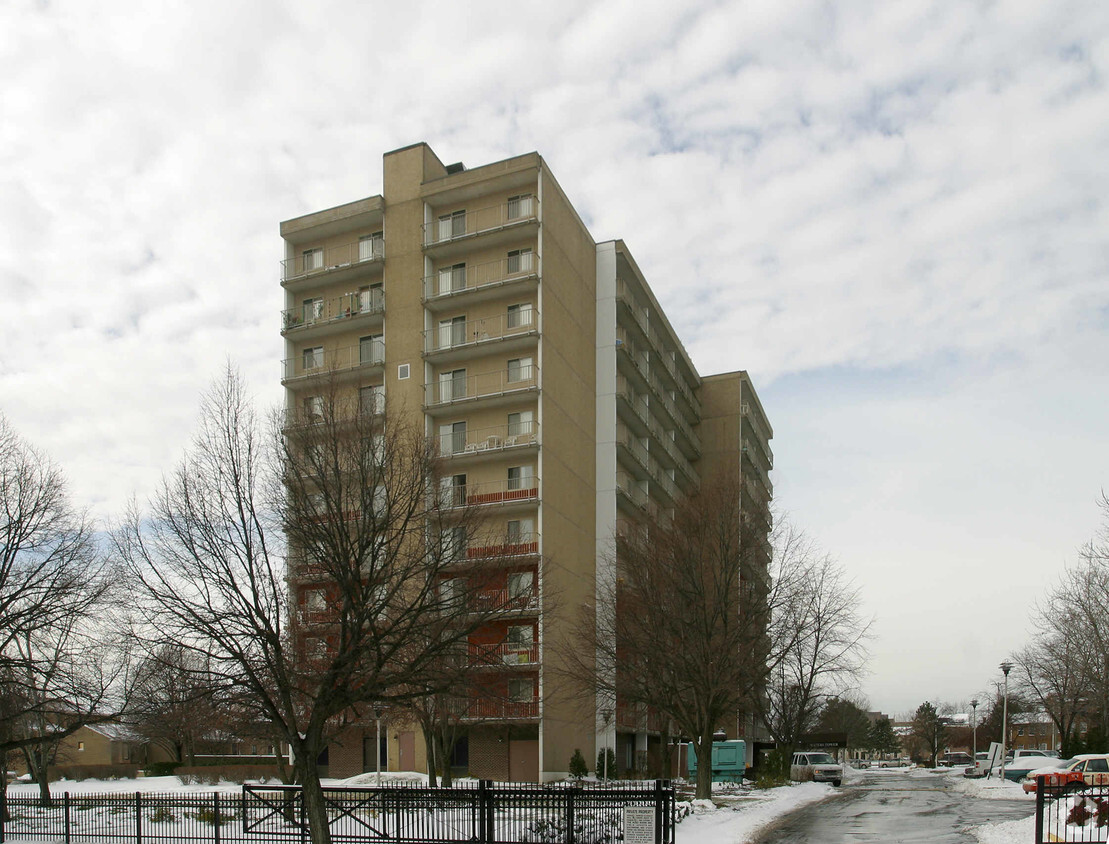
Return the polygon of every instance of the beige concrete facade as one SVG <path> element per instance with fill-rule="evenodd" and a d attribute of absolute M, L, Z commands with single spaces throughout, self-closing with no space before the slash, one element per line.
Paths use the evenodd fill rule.
<path fill-rule="evenodd" d="M 476 168 L 446 167 L 425 143 L 384 155 L 383 194 L 282 222 L 285 361 L 283 373 L 289 412 L 303 412 L 334 378 L 367 400 L 387 399 L 390 415 L 401 414 L 437 441 L 451 475 L 482 503 L 494 528 L 519 538 L 509 574 L 531 578 L 536 598 L 502 625 L 490 625 L 488 642 L 512 634 L 534 636 L 529 656 L 503 668 L 501 700 L 470 725 L 465 755 L 470 773 L 499 779 L 544 780 L 562 778 L 575 747 L 590 760 L 619 733 L 629 752 L 620 769 L 640 766 L 659 727 L 651 713 L 620 710 L 606 723 L 599 713 L 610 706 L 556 681 L 560 648 L 572 637 L 580 606 L 591 603 L 619 521 L 654 518 L 699 484 L 704 471 L 739 473 L 750 486 L 751 503 L 765 509 L 770 497 L 770 428 L 746 372 L 701 378 L 623 241 L 595 242 L 541 157 L 535 152 Z M 337 742 L 329 753 L 331 777 L 374 769 L 362 742 L 374 732 L 372 723 Z M 418 729 L 390 726 L 388 768 L 426 767 L 426 756 Z"/>

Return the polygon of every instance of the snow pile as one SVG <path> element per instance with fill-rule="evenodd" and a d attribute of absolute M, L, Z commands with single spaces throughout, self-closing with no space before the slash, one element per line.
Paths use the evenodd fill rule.
<path fill-rule="evenodd" d="M 1027 844 L 1035 839 L 1035 815 L 1023 819 L 979 826 L 970 830 L 977 838 L 980 844 Z"/>
<path fill-rule="evenodd" d="M 954 790 L 970 797 L 986 799 L 1035 800 L 1035 795 L 1024 792 L 1022 787 L 1019 783 L 995 778 L 982 778 L 976 779 L 960 777 L 951 777 L 951 785 Z"/>
<path fill-rule="evenodd" d="M 789 813 L 804 806 L 827 799 L 838 792 L 830 784 L 809 782 L 752 792 L 743 802 L 727 808 L 694 815 L 683 820 L 679 834 L 682 844 L 718 844 L 722 841 L 741 842 L 750 840 L 759 831 Z"/>

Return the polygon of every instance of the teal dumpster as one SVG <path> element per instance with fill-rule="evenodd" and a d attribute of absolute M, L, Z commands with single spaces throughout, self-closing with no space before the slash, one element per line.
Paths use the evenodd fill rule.
<path fill-rule="evenodd" d="M 746 768 L 746 746 L 743 740 L 714 741 L 712 748 L 712 782 L 738 782 L 742 781 Z M 688 744 L 687 760 L 690 780 L 696 780 L 698 764 L 694 744 Z"/>

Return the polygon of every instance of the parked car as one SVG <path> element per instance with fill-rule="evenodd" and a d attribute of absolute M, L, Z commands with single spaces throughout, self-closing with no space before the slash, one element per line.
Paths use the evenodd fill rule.
<path fill-rule="evenodd" d="M 964 752 L 946 752 L 940 764 L 952 767 L 960 767 L 970 765 L 973 761 L 970 755 Z"/>
<path fill-rule="evenodd" d="M 1004 778 L 1009 781 L 1020 782 L 1033 770 L 1044 767 L 1048 760 L 1042 756 L 1035 756 L 1027 755 L 1004 763 Z M 1002 766 L 998 765 L 991 770 L 990 776 L 1001 778 Z"/>
<path fill-rule="evenodd" d="M 1027 792 L 1035 792 L 1037 779 L 1043 778 L 1047 786 L 1061 786 L 1072 785 L 1078 789 L 1087 785 L 1109 785 L 1109 754 L 1082 754 L 1067 760 L 1055 760 L 1059 764 L 1054 767 L 1050 764 L 1030 771 L 1022 781 L 1022 787 Z"/>
<path fill-rule="evenodd" d="M 799 781 L 831 782 L 835 786 L 840 786 L 843 778 L 843 769 L 829 753 L 819 752 L 797 752 L 793 754 L 790 772 L 790 780 Z"/>

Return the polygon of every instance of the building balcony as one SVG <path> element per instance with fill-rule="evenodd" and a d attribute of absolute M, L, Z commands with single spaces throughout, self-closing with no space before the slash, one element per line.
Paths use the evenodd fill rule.
<path fill-rule="evenodd" d="M 522 478 L 460 485 L 444 485 L 440 488 L 437 503 L 438 507 L 445 509 L 478 506 L 487 506 L 510 505 L 537 501 L 539 493 L 539 478 L 535 476 Z"/>
<path fill-rule="evenodd" d="M 505 403 L 518 399 L 523 393 L 538 391 L 539 379 L 539 367 L 533 363 L 511 369 L 507 368 L 473 375 L 443 378 L 436 382 L 425 384 L 425 410 L 429 413 L 456 411 L 457 406 L 469 403 L 480 402 L 484 404 Z"/>
<path fill-rule="evenodd" d="M 618 449 L 629 456 L 637 474 L 642 478 L 650 477 L 650 466 L 651 460 L 647 449 L 625 429 L 617 432 L 616 442 Z"/>
<path fill-rule="evenodd" d="M 437 219 L 423 225 L 423 241 L 425 250 L 431 253 L 447 255 L 455 251 L 452 247 L 461 245 L 465 249 L 472 240 L 479 238 L 492 242 L 517 236 L 519 229 L 537 225 L 539 220 L 539 202 L 537 197 L 531 195 L 479 209 L 457 211 L 449 215 L 439 215 Z"/>
<path fill-rule="evenodd" d="M 303 251 L 300 255 L 282 261 L 282 285 L 290 289 L 303 289 L 373 272 L 378 274 L 384 261 L 384 242 L 382 238 L 358 240 L 331 246 Z"/>
<path fill-rule="evenodd" d="M 531 589 L 522 592 L 505 589 L 484 590 L 475 595 L 475 602 L 479 611 L 494 611 L 500 613 L 531 614 L 538 614 L 539 606 L 538 595 Z"/>
<path fill-rule="evenodd" d="M 433 311 L 456 306 L 459 299 L 464 297 L 466 302 L 478 302 L 503 296 L 513 291 L 530 292 L 537 288 L 539 260 L 538 255 L 533 252 L 526 252 L 518 255 L 480 264 L 440 268 L 438 272 L 423 279 L 424 303 L 427 308 Z"/>
<path fill-rule="evenodd" d="M 443 362 L 470 357 L 478 350 L 485 346 L 495 344 L 506 352 L 516 349 L 534 347 L 538 332 L 538 312 L 529 305 L 525 308 L 497 316 L 438 325 L 440 326 L 423 331 L 425 357 Z"/>
<path fill-rule="evenodd" d="M 695 419 L 700 420 L 701 416 L 701 405 L 684 377 L 680 375 L 676 361 L 667 353 L 663 351 L 665 347 L 658 332 L 652 332 L 652 338 L 656 360 L 661 363 L 662 370 L 666 372 L 676 389 L 677 393 L 682 396 Z"/>
<path fill-rule="evenodd" d="M 364 326 L 368 328 L 380 325 L 384 309 L 384 292 L 379 288 L 374 290 L 350 293 L 343 296 L 329 299 L 317 299 L 295 308 L 282 311 L 282 335 L 305 339 L 330 333 L 337 327 Z"/>
<path fill-rule="evenodd" d="M 509 424 L 473 429 L 443 433 L 438 437 L 439 456 L 460 460 L 467 458 L 492 457 L 511 450 L 536 448 L 539 441 L 539 423 L 533 420 L 528 420 Z"/>
<path fill-rule="evenodd" d="M 305 350 L 301 355 L 282 361 L 282 384 L 290 387 L 308 382 L 317 378 L 356 373 L 361 374 L 382 373 L 384 364 L 384 342 L 375 342 L 328 350 L 319 349 Z"/>
<path fill-rule="evenodd" d="M 536 556 L 539 552 L 539 533 L 522 533 L 517 536 L 508 536 L 504 542 L 481 545 L 472 545 L 466 548 L 465 559 L 472 562 L 491 561 L 501 561 L 518 564 L 521 559 Z"/>
<path fill-rule="evenodd" d="M 649 497 L 646 491 L 631 476 L 617 471 L 616 482 L 617 494 L 634 507 L 646 511 L 649 506 Z"/>
<path fill-rule="evenodd" d="M 539 702 L 535 699 L 519 701 L 493 698 L 476 698 L 459 701 L 456 709 L 459 719 L 465 721 L 511 722 L 535 720 L 539 717 Z"/>
<path fill-rule="evenodd" d="M 486 644 L 469 643 L 469 660 L 471 665 L 477 667 L 500 667 L 504 666 L 515 667 L 533 667 L 539 664 L 539 649 L 537 643 L 527 644 L 512 643 Z"/>

